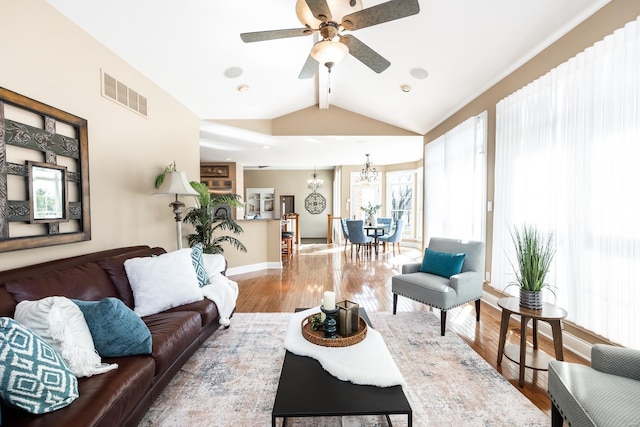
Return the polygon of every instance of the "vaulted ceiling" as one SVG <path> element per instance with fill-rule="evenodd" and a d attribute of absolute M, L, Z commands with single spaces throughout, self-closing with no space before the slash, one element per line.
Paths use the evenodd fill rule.
<path fill-rule="evenodd" d="M 350 55 L 334 66 L 330 76 L 321 64 L 314 78 L 300 80 L 298 76 L 317 37 L 317 32 L 309 36 L 245 43 L 239 33 L 303 27 L 295 13 L 295 0 L 93 0 L 47 0 L 50 4 L 202 118 L 201 153 L 202 161 L 236 161 L 248 167 L 299 168 L 328 167 L 338 164 L 362 164 L 366 152 L 377 165 L 419 160 L 423 143 L 421 136 L 602 7 L 609 0 L 547 0 L 525 1 L 503 0 L 419 0 L 420 12 L 416 15 L 349 32 L 389 61 L 391 67 L 378 74 Z M 385 2 L 380 0 L 362 0 L 364 9 Z M 244 84 L 249 90 L 237 90 Z"/>

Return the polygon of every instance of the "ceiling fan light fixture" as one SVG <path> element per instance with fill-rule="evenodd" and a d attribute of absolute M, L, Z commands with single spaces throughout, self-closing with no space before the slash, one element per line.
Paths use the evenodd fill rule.
<path fill-rule="evenodd" d="M 331 21 L 338 23 L 342 22 L 343 17 L 352 13 L 360 11 L 363 9 L 362 0 L 327 0 L 327 5 L 331 13 Z M 296 0 L 296 14 L 301 23 L 309 28 L 318 29 L 322 22 L 315 17 L 309 8 L 305 0 Z"/>
<path fill-rule="evenodd" d="M 340 62 L 349 52 L 348 46 L 340 42 L 329 40 L 323 40 L 316 43 L 312 48 L 310 53 L 311 57 L 321 64 L 333 63 L 334 64 Z"/>

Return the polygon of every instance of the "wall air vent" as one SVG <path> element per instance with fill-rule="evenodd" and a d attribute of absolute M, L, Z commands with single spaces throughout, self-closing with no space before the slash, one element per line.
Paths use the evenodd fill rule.
<path fill-rule="evenodd" d="M 110 75 L 103 71 L 101 73 L 101 79 L 102 95 L 107 98 L 140 114 L 147 118 L 147 99 L 134 90 Z"/>

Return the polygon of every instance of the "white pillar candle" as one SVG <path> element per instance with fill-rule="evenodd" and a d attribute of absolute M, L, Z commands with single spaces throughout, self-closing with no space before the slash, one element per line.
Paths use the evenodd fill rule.
<path fill-rule="evenodd" d="M 334 310 L 335 308 L 335 292 L 331 291 L 325 291 L 324 293 L 323 306 L 325 310 Z"/>

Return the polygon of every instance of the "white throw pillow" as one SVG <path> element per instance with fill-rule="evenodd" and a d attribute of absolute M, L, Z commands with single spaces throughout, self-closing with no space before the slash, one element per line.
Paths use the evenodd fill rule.
<path fill-rule="evenodd" d="M 177 251 L 166 253 L 156 257 L 131 258 L 125 261 L 124 265 L 132 290 L 134 298 L 134 312 L 142 317 L 158 313 L 171 308 L 204 299 L 199 285 L 198 280 L 192 261 L 190 248 L 185 248 Z"/>
<path fill-rule="evenodd" d="M 19 323 L 29 328 L 58 351 L 74 373 L 76 377 L 84 377 L 102 373 L 117 368 L 118 364 L 110 365 L 101 363 L 101 359 L 95 348 L 91 334 L 83 314 L 77 305 L 67 298 L 59 296 L 54 296 L 35 301 L 22 301 L 16 307 L 14 318 Z"/>

